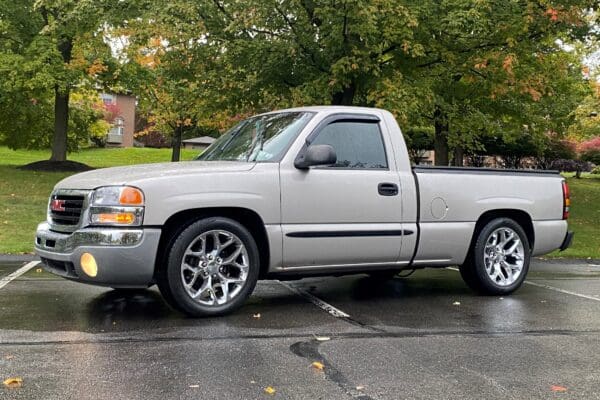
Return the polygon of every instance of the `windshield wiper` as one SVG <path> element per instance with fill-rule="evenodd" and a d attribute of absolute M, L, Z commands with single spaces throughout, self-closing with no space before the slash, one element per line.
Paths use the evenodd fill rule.
<path fill-rule="evenodd" d="M 224 144 L 219 147 L 219 150 L 223 151 L 241 132 L 243 127 L 245 126 L 247 122 L 239 125 L 237 129 L 233 132 L 227 141 L 226 140 Z"/>

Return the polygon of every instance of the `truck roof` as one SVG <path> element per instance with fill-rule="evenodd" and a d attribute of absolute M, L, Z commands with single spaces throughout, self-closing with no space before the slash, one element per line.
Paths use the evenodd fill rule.
<path fill-rule="evenodd" d="M 276 110 L 262 114 L 262 115 L 283 112 L 297 112 L 301 111 L 310 112 L 325 112 L 329 113 L 338 112 L 353 113 L 360 112 L 364 113 L 366 112 L 373 113 L 374 111 L 381 112 L 386 111 L 378 108 L 364 107 L 353 106 L 323 105 L 316 106 L 307 106 Z"/>

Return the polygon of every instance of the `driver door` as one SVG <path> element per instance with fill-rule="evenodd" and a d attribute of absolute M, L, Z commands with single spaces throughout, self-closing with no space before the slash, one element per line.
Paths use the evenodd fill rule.
<path fill-rule="evenodd" d="M 284 269 L 311 269 L 322 267 L 360 267 L 366 264 L 377 266 L 392 264 L 398 261 L 402 239 L 400 183 L 398 174 L 393 168 L 391 151 L 385 146 L 385 138 L 378 119 L 359 115 L 349 118 L 346 114 L 339 118 L 333 118 L 310 134 L 307 140 L 311 144 L 327 144 L 333 147 L 337 156 L 337 164 L 330 166 L 312 167 L 306 170 L 287 167 L 281 169 L 281 204 L 283 239 L 283 253 Z"/>

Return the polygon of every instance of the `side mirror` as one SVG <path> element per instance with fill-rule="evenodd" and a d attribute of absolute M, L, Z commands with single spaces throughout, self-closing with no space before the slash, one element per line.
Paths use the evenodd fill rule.
<path fill-rule="evenodd" d="M 304 151 L 299 154 L 294 163 L 295 167 L 299 169 L 307 169 L 312 166 L 336 164 L 337 158 L 334 148 L 330 145 L 309 145 Z"/>

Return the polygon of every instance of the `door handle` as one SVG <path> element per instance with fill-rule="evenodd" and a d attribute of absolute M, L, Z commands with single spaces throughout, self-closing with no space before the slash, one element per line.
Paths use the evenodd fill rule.
<path fill-rule="evenodd" d="M 393 183 L 380 183 L 378 186 L 378 193 L 383 196 L 394 196 L 398 195 L 399 190 L 398 189 L 398 185 L 397 185 Z"/>

